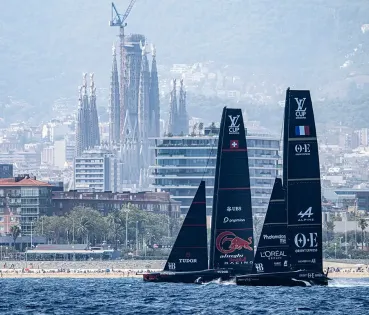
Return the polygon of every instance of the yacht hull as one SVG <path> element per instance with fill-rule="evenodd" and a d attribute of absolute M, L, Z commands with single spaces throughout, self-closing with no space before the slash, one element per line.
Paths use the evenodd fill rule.
<path fill-rule="evenodd" d="M 236 284 L 244 286 L 286 286 L 290 287 L 297 286 L 301 287 L 314 286 L 327 286 L 329 278 L 325 274 L 321 272 L 295 271 L 286 272 L 263 274 L 253 274 L 238 276 L 236 278 Z"/>
<path fill-rule="evenodd" d="M 217 270 L 211 269 L 207 270 L 188 272 L 165 272 L 167 271 L 149 273 L 143 274 L 143 280 L 147 282 L 160 282 L 183 283 L 203 283 L 213 281 L 219 279 L 222 281 L 230 280 L 234 276 L 230 270 Z"/>

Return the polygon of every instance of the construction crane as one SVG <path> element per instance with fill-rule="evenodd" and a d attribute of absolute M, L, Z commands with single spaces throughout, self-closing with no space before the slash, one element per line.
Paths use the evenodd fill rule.
<path fill-rule="evenodd" d="M 126 11 L 123 15 L 119 13 L 114 3 L 112 1 L 111 8 L 111 19 L 109 25 L 112 27 L 117 26 L 121 29 L 119 30 L 120 48 L 120 132 L 120 136 L 123 137 L 124 135 L 123 131 L 124 127 L 126 107 L 125 101 L 126 87 L 126 77 L 127 77 L 125 64 L 126 56 L 125 58 L 124 39 L 124 29 L 127 25 L 126 20 L 132 9 L 134 4 L 135 4 L 136 0 L 131 0 Z"/>

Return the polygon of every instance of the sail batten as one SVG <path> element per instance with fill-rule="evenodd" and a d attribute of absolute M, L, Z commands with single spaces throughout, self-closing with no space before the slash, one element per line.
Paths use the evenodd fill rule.
<path fill-rule="evenodd" d="M 212 224 L 212 228 L 210 248 L 210 269 L 224 268 L 231 269 L 237 272 L 247 272 L 251 271 L 254 256 L 253 243 L 253 223 L 251 203 L 251 196 L 249 172 L 248 159 L 245 130 L 241 109 L 223 108 L 218 144 L 213 203 Z"/>

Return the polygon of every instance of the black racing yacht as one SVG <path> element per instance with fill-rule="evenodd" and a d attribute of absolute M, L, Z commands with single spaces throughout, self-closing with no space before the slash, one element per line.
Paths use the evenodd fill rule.
<path fill-rule="evenodd" d="M 210 254 L 209 269 L 226 269 L 233 275 L 250 273 L 253 265 L 254 253 L 253 226 L 249 169 L 248 157 L 245 130 L 241 109 L 225 108 L 223 110 L 219 136 L 214 189 L 211 236 L 210 247 Z"/>
<path fill-rule="evenodd" d="M 284 272 L 289 270 L 288 257 L 288 252 L 289 248 L 287 244 L 287 215 L 285 207 L 284 192 L 281 179 L 276 177 L 272 192 L 260 237 L 255 256 L 253 265 L 252 274 L 268 274 L 274 272 Z"/>
<path fill-rule="evenodd" d="M 195 196 L 189 209 L 167 261 L 163 271 L 142 274 L 145 281 L 158 282 L 171 282 L 194 283 L 200 277 L 205 277 L 208 269 L 207 227 L 206 224 L 206 209 L 205 182 L 201 181 Z"/>
<path fill-rule="evenodd" d="M 227 280 L 236 275 L 250 273 L 253 265 L 254 252 L 253 245 L 253 229 L 249 170 L 245 130 L 241 109 L 225 108 L 223 110 L 220 127 L 215 175 L 209 265 L 208 260 L 206 225 L 205 182 L 201 183 L 191 206 L 163 271 L 154 273 L 143 274 L 144 281 L 169 282 L 198 283 L 208 282 L 216 279 Z"/>
<path fill-rule="evenodd" d="M 281 218 L 287 214 L 286 238 L 288 247 L 281 248 L 282 243 L 278 244 L 273 253 L 270 243 L 266 247 L 263 243 L 258 247 L 252 274 L 235 277 L 237 285 L 256 286 L 298 286 L 327 285 L 329 279 L 323 271 L 322 244 L 322 217 L 320 173 L 318 147 L 313 109 L 309 91 L 293 90 L 288 89 L 286 97 L 284 125 L 283 154 L 283 174 L 284 208 L 276 209 L 275 199 L 282 196 L 276 180 L 263 229 L 268 231 L 272 237 L 283 236 L 276 214 L 270 216 L 269 212 L 279 211 Z M 262 234 L 261 241 L 269 239 Z M 271 227 L 277 222 L 276 228 Z M 280 261 L 281 265 L 275 263 Z"/>

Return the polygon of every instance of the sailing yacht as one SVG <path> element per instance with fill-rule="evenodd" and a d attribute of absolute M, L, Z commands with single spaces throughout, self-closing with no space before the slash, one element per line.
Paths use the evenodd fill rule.
<path fill-rule="evenodd" d="M 270 224 L 281 223 L 276 220 L 273 212 L 277 211 L 273 206 L 276 194 L 275 190 L 280 190 L 275 183 L 267 215 L 263 230 L 270 230 L 270 238 L 286 237 L 288 248 L 282 248 L 280 243 L 276 249 L 266 248 L 262 245 L 258 248 L 252 274 L 236 277 L 236 283 L 240 285 L 257 286 L 296 286 L 327 285 L 329 279 L 323 271 L 322 240 L 322 221 L 321 188 L 318 147 L 314 117 L 310 92 L 306 90 L 288 90 L 286 96 L 284 124 L 283 155 L 283 182 L 284 198 L 278 197 L 284 200 L 284 207 L 280 207 L 279 211 L 282 219 L 286 214 L 287 221 L 285 234 L 281 233 L 278 229 L 270 228 Z M 284 269 L 287 260 L 288 270 Z M 279 265 L 279 260 L 284 266 Z M 273 258 L 272 260 L 264 258 Z"/>
<path fill-rule="evenodd" d="M 200 283 L 211 281 L 216 279 L 227 280 L 238 275 L 250 273 L 252 269 L 254 255 L 253 226 L 248 158 L 244 123 L 241 109 L 225 108 L 223 108 L 218 144 L 217 159 L 215 175 L 209 265 L 207 258 L 206 220 L 205 183 L 201 183 L 194 199 L 163 271 L 155 273 L 148 273 L 143 275 L 144 281 L 171 282 Z M 204 262 L 206 256 L 206 265 Z"/>

